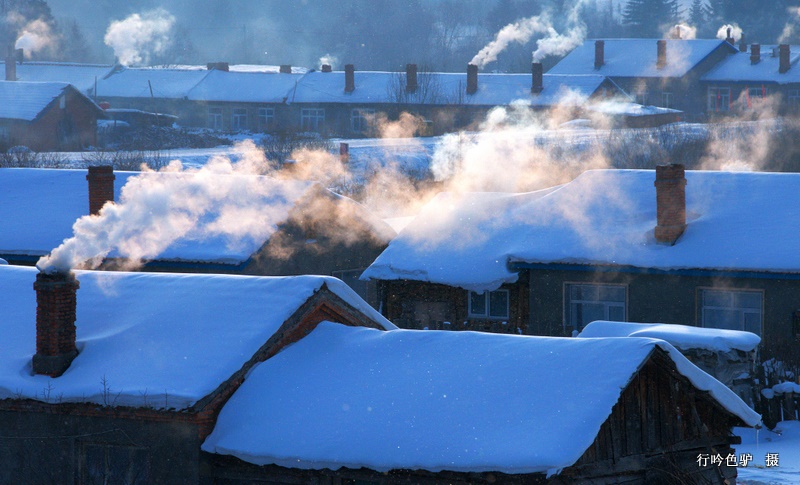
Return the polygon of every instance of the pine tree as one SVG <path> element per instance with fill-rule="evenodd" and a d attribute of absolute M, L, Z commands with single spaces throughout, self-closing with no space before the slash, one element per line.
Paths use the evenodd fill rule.
<path fill-rule="evenodd" d="M 638 37 L 659 37 L 665 28 L 675 24 L 679 20 L 677 0 L 629 0 L 623 12 L 623 22 L 628 28 L 630 35 Z"/>
<path fill-rule="evenodd" d="M 693 26 L 697 28 L 701 28 L 705 26 L 708 19 L 709 19 L 710 15 L 709 7 L 701 0 L 694 0 L 688 12 L 688 22 Z"/>

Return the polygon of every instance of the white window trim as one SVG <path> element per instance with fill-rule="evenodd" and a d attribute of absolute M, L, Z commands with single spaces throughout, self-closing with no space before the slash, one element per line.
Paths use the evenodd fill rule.
<path fill-rule="evenodd" d="M 760 294 L 761 300 L 761 306 L 758 312 L 761 318 L 761 327 L 758 333 L 759 337 L 763 335 L 764 327 L 764 319 L 765 291 L 757 289 L 731 288 L 706 287 L 698 287 L 697 297 L 698 319 L 698 326 L 705 328 L 719 328 L 717 327 L 709 327 L 705 325 L 704 316 L 706 308 L 713 309 L 736 310 L 740 311 L 740 317 L 746 313 L 756 313 L 754 309 L 746 308 L 705 306 L 704 301 L 704 297 L 705 291 L 712 291 L 734 293 L 756 293 Z M 740 318 L 741 328 L 736 330 L 747 331 L 744 327 L 744 319 Z"/>
<path fill-rule="evenodd" d="M 248 127 L 248 112 L 247 108 L 233 108 L 231 111 L 231 130 L 246 130 Z"/>
<path fill-rule="evenodd" d="M 375 110 L 370 108 L 353 108 L 351 111 L 350 123 L 351 131 L 355 133 L 363 133 L 367 132 L 369 128 L 366 116 L 375 116 Z M 359 128 L 355 127 L 358 122 Z"/>
<path fill-rule="evenodd" d="M 274 123 L 275 117 L 275 109 L 270 107 L 259 107 L 257 113 L 257 118 L 258 128 L 261 130 L 271 127 Z"/>
<path fill-rule="evenodd" d="M 325 122 L 325 108 L 301 108 L 300 117 L 300 126 L 302 130 L 319 130 Z"/>
<path fill-rule="evenodd" d="M 473 313 L 472 308 L 472 295 L 475 294 L 481 295 L 480 293 L 469 291 L 467 292 L 468 314 L 468 318 L 472 318 L 492 320 L 508 320 L 510 317 L 510 291 L 506 289 L 500 289 L 492 291 L 485 291 L 482 295 L 484 297 L 486 312 L 482 314 Z M 502 292 L 506 294 L 506 307 L 504 316 L 490 316 L 490 293 Z"/>
<path fill-rule="evenodd" d="M 731 87 L 715 86 L 709 86 L 707 93 L 707 110 L 710 112 L 730 112 L 732 102 L 731 95 Z M 723 102 L 724 97 L 727 97 L 727 103 Z M 717 104 L 717 98 L 721 98 L 719 104 Z"/>
<path fill-rule="evenodd" d="M 223 111 L 221 107 L 208 107 L 207 115 L 209 128 L 219 130 L 223 129 Z M 212 123 L 212 119 L 214 120 Z"/>
<path fill-rule="evenodd" d="M 563 283 L 562 292 L 562 324 L 564 331 L 572 327 L 568 320 L 567 310 L 568 306 L 572 301 L 569 296 L 569 290 L 570 286 L 579 285 L 584 286 L 611 287 L 624 288 L 625 296 L 624 302 L 609 302 L 590 300 L 576 300 L 576 302 L 595 303 L 613 303 L 617 306 L 621 305 L 623 310 L 623 321 L 628 321 L 628 308 L 629 304 L 628 300 L 629 296 L 628 285 L 611 283 L 599 283 L 583 281 L 567 281 Z M 606 305 L 605 312 L 607 315 L 609 305 Z M 574 328 L 573 330 L 581 331 L 583 328 Z"/>

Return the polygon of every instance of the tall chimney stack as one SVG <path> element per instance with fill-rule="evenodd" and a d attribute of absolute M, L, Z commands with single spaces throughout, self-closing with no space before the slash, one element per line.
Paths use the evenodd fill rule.
<path fill-rule="evenodd" d="M 783 74 L 789 71 L 791 65 L 790 56 L 791 58 L 790 48 L 789 44 L 781 44 L 779 47 L 779 73 Z"/>
<path fill-rule="evenodd" d="M 5 60 L 5 81 L 17 81 L 16 72 L 16 58 L 15 51 L 13 46 L 9 46 Z"/>
<path fill-rule="evenodd" d="M 662 69 L 666 66 L 667 62 L 667 45 L 666 40 L 657 40 L 657 61 L 656 66 L 658 69 Z"/>
<path fill-rule="evenodd" d="M 727 34 L 726 41 L 731 45 L 735 47 L 735 39 L 731 36 L 732 30 L 729 26 L 727 29 Z"/>
<path fill-rule="evenodd" d="M 751 64 L 756 64 L 760 62 L 761 58 L 761 53 L 760 44 L 756 43 L 755 43 L 751 45 L 751 49 L 750 58 Z"/>
<path fill-rule="evenodd" d="M 418 87 L 417 80 L 417 64 L 406 64 L 406 92 L 416 92 Z"/>
<path fill-rule="evenodd" d="M 657 225 L 655 229 L 655 237 L 657 242 L 673 245 L 686 229 L 686 208 L 685 187 L 687 182 L 685 178 L 685 167 L 679 163 L 656 167 L 656 178 L 655 182 L 657 202 Z"/>
<path fill-rule="evenodd" d="M 33 371 L 37 374 L 43 374 L 52 377 L 58 377 L 64 373 L 78 353 L 76 345 L 76 329 L 75 325 L 77 300 L 76 295 L 79 284 L 73 273 L 61 273 L 47 274 L 39 272 L 33 286 L 36 293 L 37 302 L 36 325 L 36 353 L 32 358 Z"/>
<path fill-rule="evenodd" d="M 355 89 L 354 74 L 355 70 L 353 64 L 345 64 L 345 93 L 352 93 Z"/>
<path fill-rule="evenodd" d="M 539 62 L 532 62 L 532 77 L 531 94 L 540 94 L 543 90 L 543 65 Z"/>
<path fill-rule="evenodd" d="M 598 69 L 604 65 L 604 40 L 596 40 L 595 45 L 595 54 L 594 69 Z"/>
<path fill-rule="evenodd" d="M 473 64 L 468 64 L 467 69 L 467 75 L 466 94 L 475 94 L 478 89 L 478 66 Z"/>
<path fill-rule="evenodd" d="M 747 51 L 747 45 L 745 41 L 745 37 L 744 34 L 741 35 L 739 46 L 739 51 L 742 53 L 746 53 Z"/>
<path fill-rule="evenodd" d="M 89 212 L 92 216 L 98 214 L 100 210 L 106 203 L 114 201 L 114 183 L 115 177 L 112 166 L 89 166 L 86 178 L 88 182 L 89 194 Z"/>

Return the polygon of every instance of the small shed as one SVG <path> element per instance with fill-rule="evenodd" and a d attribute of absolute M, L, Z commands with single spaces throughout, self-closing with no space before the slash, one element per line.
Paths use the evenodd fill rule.
<path fill-rule="evenodd" d="M 399 330 L 382 332 L 323 323 L 305 338 L 255 369 L 223 408 L 212 434 L 202 443 L 215 479 L 224 477 L 229 484 L 264 480 L 274 483 L 331 483 L 331 479 L 349 483 L 519 483 L 671 483 L 727 483 L 736 476 L 736 468 L 724 463 L 698 466 L 698 454 L 733 454 L 732 426 L 759 426 L 761 418 L 727 388 L 691 363 L 664 340 L 641 338 L 573 339 L 463 332 Z"/>
<path fill-rule="evenodd" d="M 611 337 L 645 337 L 663 339 L 677 348 L 694 364 L 727 386 L 749 405 L 754 408 L 757 390 L 754 382 L 758 350 L 761 339 L 758 335 L 744 331 L 698 327 L 672 324 L 634 323 L 627 322 L 595 321 L 587 325 L 577 337 L 584 338 Z"/>

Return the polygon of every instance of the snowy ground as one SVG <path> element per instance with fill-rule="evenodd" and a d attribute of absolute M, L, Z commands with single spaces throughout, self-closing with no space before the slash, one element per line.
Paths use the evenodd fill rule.
<path fill-rule="evenodd" d="M 742 437 L 742 444 L 735 446 L 737 455 L 750 454 L 753 460 L 745 467 L 739 467 L 737 483 L 747 485 L 776 484 L 800 484 L 800 421 L 783 421 L 778 424 L 773 432 L 766 429 L 757 430 L 749 428 L 735 428 L 735 435 Z M 778 459 L 778 466 L 766 466 L 767 454 L 776 454 Z"/>

